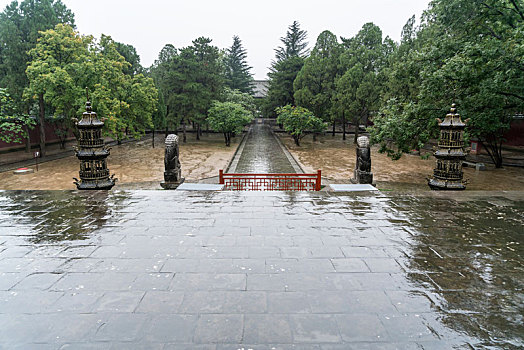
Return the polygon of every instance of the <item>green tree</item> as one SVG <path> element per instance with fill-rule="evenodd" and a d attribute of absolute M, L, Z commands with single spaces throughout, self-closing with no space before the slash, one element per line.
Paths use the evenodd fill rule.
<path fill-rule="evenodd" d="M 0 86 L 8 88 L 18 115 L 27 115 L 31 113 L 32 104 L 22 97 L 24 91 L 29 85 L 28 79 L 25 73 L 27 66 L 26 62 L 30 61 L 29 51 L 35 47 L 40 32 L 52 28 L 59 23 L 65 23 L 74 26 L 74 14 L 59 0 L 25 0 L 19 3 L 15 0 L 8 5 L 0 15 Z M 39 103 L 39 128 L 41 156 L 45 156 L 45 121 L 44 116 L 46 107 Z"/>
<path fill-rule="evenodd" d="M 257 112 L 257 108 L 254 97 L 251 94 L 242 92 L 238 90 L 232 90 L 228 88 L 224 88 L 222 102 L 230 102 L 238 104 L 245 108 L 249 112 L 254 118 Z"/>
<path fill-rule="evenodd" d="M 201 133 L 201 125 L 206 119 L 208 111 L 212 105 L 214 100 L 218 100 L 224 86 L 223 69 L 220 59 L 219 49 L 215 46 L 211 45 L 212 39 L 201 37 L 193 41 L 193 45 L 194 55 L 196 59 L 197 67 L 195 74 L 195 85 L 196 89 L 193 90 L 191 96 L 194 108 L 191 116 L 193 121 L 197 127 L 196 134 L 198 140 Z"/>
<path fill-rule="evenodd" d="M 371 135 L 371 142 L 381 144 L 380 152 L 385 152 L 393 159 L 398 159 L 405 153 L 414 150 L 420 150 L 429 138 L 437 136 L 435 118 L 433 113 L 422 110 L 420 105 L 416 103 L 420 94 L 421 82 L 420 76 L 424 61 L 420 53 L 423 41 L 423 37 L 415 26 L 415 16 L 412 16 L 403 27 L 400 45 L 389 55 L 384 72 L 384 89 L 382 97 L 382 106 L 379 113 L 374 116 L 373 120 L 374 126 L 368 129 Z M 426 30 L 426 35 L 431 34 Z"/>
<path fill-rule="evenodd" d="M 366 23 L 356 36 L 348 40 L 344 39 L 346 49 L 340 57 L 340 68 L 343 73 L 335 81 L 336 90 L 334 107 L 345 123 L 346 117 L 352 118 L 355 129 L 354 140 L 355 144 L 359 134 L 359 125 L 363 122 L 367 122 L 371 114 L 379 110 L 383 89 L 383 82 L 382 72 L 386 62 L 387 42 L 382 42 L 382 32 L 379 27 L 371 23 Z"/>
<path fill-rule="evenodd" d="M 230 147 L 231 141 L 231 135 L 242 132 L 243 128 L 252 121 L 253 117 L 252 114 L 241 105 L 237 103 L 229 102 L 221 102 L 215 101 L 209 112 L 209 116 L 207 120 L 212 130 L 223 133 L 224 135 L 226 146 Z"/>
<path fill-rule="evenodd" d="M 238 36 L 234 36 L 232 46 L 226 50 L 225 63 L 225 83 L 230 89 L 252 94 L 253 92 L 252 81 L 253 83 L 253 77 L 250 71 L 252 67 L 249 66 L 246 59 L 247 57 L 247 53 L 241 42 L 240 38 Z"/>
<path fill-rule="evenodd" d="M 223 71 L 218 48 L 211 45 L 211 39 L 201 37 L 193 41 L 193 45 L 176 51 L 169 48 L 164 53 L 166 57 L 162 57 L 165 62 L 158 74 L 162 76 L 162 90 L 166 93 L 165 98 L 167 109 L 167 120 L 177 124 L 182 123 L 184 132 L 183 141 L 185 142 L 186 138 L 185 129 L 187 121 L 193 122 L 196 128 L 196 138 L 200 140 L 201 124 L 206 122 L 207 113 L 214 100 L 219 100 L 224 87 Z"/>
<path fill-rule="evenodd" d="M 298 56 L 294 56 L 276 63 L 268 74 L 269 80 L 269 85 L 267 95 L 263 103 L 263 112 L 266 117 L 276 117 L 275 108 L 287 105 L 295 105 L 293 85 L 298 73 L 304 65 L 304 58 Z"/>
<path fill-rule="evenodd" d="M 95 65 L 94 74 L 87 76 L 95 76 L 94 87 L 92 94 L 95 107 L 98 113 L 107 118 L 106 125 L 106 130 L 119 141 L 131 135 L 137 138 L 144 134 L 146 129 L 152 127 L 152 116 L 156 109 L 158 94 L 152 78 L 146 77 L 142 73 L 131 76 L 124 73 L 130 65 L 119 52 L 117 45 L 110 36 L 102 35 L 99 44 L 93 48 L 93 52 Z"/>
<path fill-rule="evenodd" d="M 287 105 L 286 106 L 277 108 L 277 113 L 278 115 L 277 122 L 283 125 L 285 131 L 289 133 L 293 138 L 296 145 L 300 147 L 300 141 L 308 132 L 316 134 L 325 130 L 326 124 L 319 118 L 315 117 L 313 113 L 307 109 L 302 107 L 298 107 Z"/>
<path fill-rule="evenodd" d="M 157 129 L 165 128 L 166 132 L 165 136 L 167 137 L 169 125 L 178 127 L 177 117 L 173 111 L 168 102 L 170 94 L 169 82 L 170 70 L 170 66 L 172 61 L 178 53 L 175 47 L 170 44 L 166 44 L 159 54 L 158 58 L 154 63 L 150 69 L 150 73 L 159 92 L 158 104 L 157 111 L 153 118 L 154 127 Z"/>
<path fill-rule="evenodd" d="M 397 148 L 396 153 L 401 153 L 409 147 L 404 143 L 405 137 L 387 128 L 392 124 L 384 120 L 388 117 L 405 120 L 407 115 L 417 114 L 410 121 L 410 132 L 430 126 L 432 131 L 436 129 L 434 118 L 445 115 L 451 103 L 456 101 L 464 119 L 470 119 L 468 130 L 470 134 L 480 140 L 491 157 L 496 167 L 501 167 L 503 162 L 501 153 L 504 132 L 508 129 L 512 116 L 524 109 L 524 60 L 524 13 L 519 1 L 507 0 L 434 0 L 423 18 L 423 22 L 416 35 L 419 47 L 415 47 L 416 53 L 411 56 L 413 63 L 420 66 L 420 87 L 416 98 L 410 102 L 398 100 L 411 109 L 406 113 L 404 108 L 388 108 L 388 112 L 402 114 L 383 118 L 373 131 L 376 141 L 381 142 L 387 149 L 387 143 L 394 143 Z M 429 132 L 420 136 L 418 142 L 422 144 L 433 134 Z M 388 136 L 389 141 L 381 137 Z"/>
<path fill-rule="evenodd" d="M 273 61 L 268 74 L 269 79 L 269 83 L 267 95 L 262 104 L 263 114 L 267 117 L 276 117 L 275 109 L 288 104 L 295 105 L 293 83 L 298 73 L 303 68 L 305 57 L 309 54 L 307 38 L 307 31 L 300 29 L 299 22 L 295 21 L 289 26 L 285 37 L 279 38 L 283 45 L 275 49 L 275 60 Z"/>
<path fill-rule="evenodd" d="M 31 60 L 26 72 L 29 84 L 25 91 L 25 96 L 28 101 L 37 101 L 39 107 L 40 141 L 41 156 L 45 156 L 45 136 L 43 128 L 46 115 L 46 103 L 53 108 L 56 114 L 65 116 L 66 120 L 70 120 L 78 110 L 85 86 L 78 87 L 78 82 L 84 83 L 83 79 L 85 75 L 82 62 L 88 61 L 89 55 L 88 47 L 94 38 L 87 36 L 79 36 L 70 25 L 58 24 L 55 28 L 42 32 L 36 46 L 30 52 Z"/>
<path fill-rule="evenodd" d="M 294 96 L 297 106 L 302 106 L 312 111 L 314 115 L 319 117 L 326 122 L 331 122 L 333 126 L 333 137 L 335 132 L 335 116 L 333 102 L 335 91 L 335 81 L 338 71 L 338 62 L 341 50 L 340 46 L 335 35 L 328 31 L 324 31 L 318 37 L 315 46 L 297 76 L 294 82 Z"/>
<path fill-rule="evenodd" d="M 0 86 L 7 87 L 11 93 L 15 107 L 18 113 L 28 113 L 28 106 L 22 97 L 23 91 L 28 85 L 28 80 L 25 73 L 27 66 L 26 62 L 30 61 L 29 51 L 36 46 L 40 31 L 44 31 L 53 28 L 59 23 L 74 25 L 74 14 L 59 0 L 25 0 L 20 2 L 14 1 L 9 4 L 0 15 Z"/>
<path fill-rule="evenodd" d="M 128 133 L 138 136 L 144 133 L 146 127 L 151 126 L 151 117 L 156 107 L 158 93 L 151 78 L 147 78 L 140 74 L 133 76 L 125 75 L 124 71 L 129 65 L 117 51 L 115 42 L 108 36 L 102 35 L 99 43 L 95 42 L 91 36 L 81 36 L 69 25 L 58 24 L 55 28 L 41 33 L 41 37 L 31 53 L 32 60 L 27 69 L 27 75 L 30 83 L 24 94 L 28 99 L 37 98 L 41 107 L 46 103 L 53 108 L 53 119 L 65 124 L 59 128 L 64 132 L 72 127 L 72 119 L 82 113 L 85 103 L 85 87 L 89 88 L 95 110 L 103 117 L 107 118 L 105 131 L 120 141 Z"/>
<path fill-rule="evenodd" d="M 35 121 L 30 116 L 17 115 L 15 106 L 13 101 L 6 88 L 0 88 L 0 140 L 9 143 L 18 143 L 22 142 L 22 139 L 28 137 L 28 132 L 30 128 L 35 125 Z"/>
<path fill-rule="evenodd" d="M 144 73 L 144 69 L 140 63 L 140 57 L 137 52 L 135 47 L 131 45 L 115 42 L 116 48 L 119 54 L 123 56 L 125 60 L 129 63 L 128 67 L 124 68 L 124 74 L 130 75 L 134 75 Z"/>
<path fill-rule="evenodd" d="M 275 51 L 276 55 L 276 59 L 275 64 L 293 57 L 300 57 L 304 58 L 308 56 L 309 52 L 307 48 L 308 44 L 307 39 L 307 31 L 300 29 L 300 25 L 298 21 L 294 21 L 289 27 L 285 37 L 281 37 L 280 40 L 284 46 L 279 46 Z"/>

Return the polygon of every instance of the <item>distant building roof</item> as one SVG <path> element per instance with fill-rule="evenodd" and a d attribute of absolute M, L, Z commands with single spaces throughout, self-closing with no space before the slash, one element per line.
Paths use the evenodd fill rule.
<path fill-rule="evenodd" d="M 255 98 L 263 98 L 267 96 L 267 92 L 269 84 L 269 80 L 254 80 L 252 84 Z"/>

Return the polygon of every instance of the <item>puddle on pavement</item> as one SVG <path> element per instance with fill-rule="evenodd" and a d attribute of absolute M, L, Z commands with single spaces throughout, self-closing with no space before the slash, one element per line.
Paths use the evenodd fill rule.
<path fill-rule="evenodd" d="M 0 206 L 2 214 L 0 218 L 2 222 L 0 228 L 16 232 L 27 239 L 29 243 L 39 244 L 81 240 L 85 240 L 91 238 L 92 233 L 98 229 L 118 223 L 122 214 L 118 211 L 128 204 L 128 195 L 124 192 L 117 194 L 110 194 L 106 191 L 84 192 L 56 191 L 0 191 Z"/>
<path fill-rule="evenodd" d="M 410 273 L 407 278 L 416 285 L 425 286 L 428 294 L 440 312 L 440 319 L 445 326 L 479 339 L 487 344 L 497 344 L 509 349 L 518 347 L 523 342 L 524 276 L 523 255 L 524 199 L 505 205 L 494 205 L 488 200 L 473 200 L 461 203 L 447 199 L 423 198 L 414 197 L 400 198 L 391 201 L 395 207 L 409 218 L 412 243 L 404 249 L 403 264 Z"/>
<path fill-rule="evenodd" d="M 430 328 L 442 336 L 442 340 L 458 339 L 480 347 L 501 347 L 507 349 L 516 349 L 523 344 L 524 278 L 523 250 L 524 199 L 511 200 L 505 197 L 487 197 L 456 201 L 452 195 L 445 198 L 422 196 L 386 194 L 363 196 L 351 196 L 316 193 L 292 193 L 248 195 L 221 193 L 193 193 L 184 195 L 183 207 L 198 210 L 202 217 L 219 215 L 216 208 L 235 208 L 240 216 L 245 211 L 257 210 L 261 214 L 267 208 L 269 217 L 273 217 L 276 209 L 280 213 L 278 219 L 287 223 L 280 228 L 286 232 L 305 232 L 300 238 L 305 241 L 316 237 L 307 237 L 308 230 L 315 229 L 315 223 L 329 222 L 329 236 L 338 240 L 337 231 L 344 232 L 352 228 L 361 245 L 353 249 L 366 249 L 372 257 L 385 257 L 394 264 L 386 267 L 383 277 L 388 277 L 388 284 L 380 280 L 365 282 L 384 289 L 400 311 L 399 318 L 405 305 L 409 317 L 422 317 Z M 111 192 L 28 191 L 0 191 L 0 229 L 9 231 L 1 236 L 3 240 L 25 240 L 35 248 L 67 241 L 90 239 L 95 232 L 103 235 L 103 230 L 116 226 L 122 230 L 131 229 L 137 224 L 126 220 L 158 202 L 167 203 L 179 194 L 171 192 L 170 197 L 162 191 Z M 395 288 L 402 288 L 402 292 L 395 292 Z M 372 221 L 378 227 L 369 227 Z"/>

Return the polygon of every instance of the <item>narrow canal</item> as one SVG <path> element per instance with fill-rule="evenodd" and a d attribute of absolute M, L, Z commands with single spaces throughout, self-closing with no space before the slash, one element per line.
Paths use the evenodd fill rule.
<path fill-rule="evenodd" d="M 235 172 L 238 173 L 295 173 L 294 169 L 272 132 L 269 125 L 265 124 L 264 120 L 259 119 L 254 123 L 247 136 L 246 142 L 238 162 Z"/>

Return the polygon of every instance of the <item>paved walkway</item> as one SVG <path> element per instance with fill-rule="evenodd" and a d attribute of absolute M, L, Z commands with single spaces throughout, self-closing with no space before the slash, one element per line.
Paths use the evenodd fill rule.
<path fill-rule="evenodd" d="M 448 349 L 493 348 L 516 349 L 524 346 L 522 307 L 524 303 L 523 255 L 524 195 L 520 192 L 470 194 L 437 194 L 426 196 L 311 193 L 218 193 L 162 191 L 105 192 L 37 191 L 0 191 L 0 349 L 139 349 Z"/>
<path fill-rule="evenodd" d="M 239 159 L 238 163 L 234 172 L 237 173 L 295 173 L 296 171 L 278 141 L 273 134 L 269 125 L 265 124 L 263 119 L 258 119 L 251 128 L 247 136 L 246 142 Z"/>

